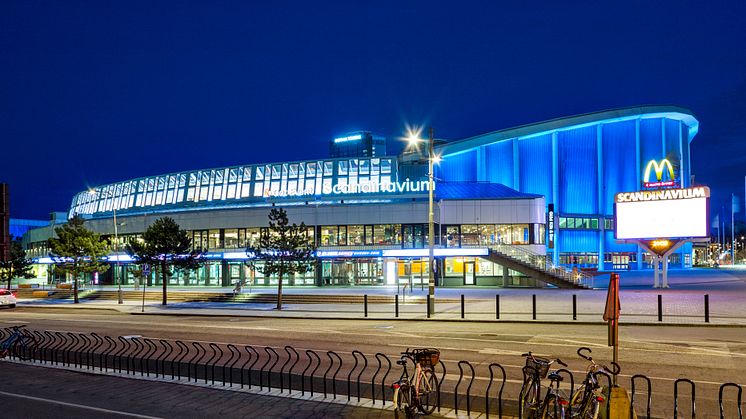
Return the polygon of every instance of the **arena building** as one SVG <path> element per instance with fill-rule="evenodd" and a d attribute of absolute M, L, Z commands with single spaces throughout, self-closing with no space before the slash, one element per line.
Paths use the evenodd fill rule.
<path fill-rule="evenodd" d="M 614 194 L 662 184 L 691 187 L 690 142 L 697 133 L 698 122 L 689 110 L 668 106 L 640 106 L 567 117 L 435 144 L 435 153 L 443 159 L 435 168 L 435 270 L 438 286 L 543 286 L 575 287 L 585 285 L 585 270 L 649 269 L 652 258 L 635 245 L 618 243 L 613 236 Z M 345 136 L 345 157 L 278 163 L 240 165 L 151 176 L 100 186 L 78 193 L 72 200 L 69 215 L 82 214 L 90 228 L 112 237 L 115 217 L 120 250 L 129 240 L 135 240 L 158 217 L 169 215 L 190 233 L 196 246 L 207 249 L 205 265 L 196 272 L 175 274 L 170 280 L 173 285 L 228 286 L 236 281 L 251 281 L 258 285 L 273 285 L 277 278 L 266 278 L 246 266 L 245 244 L 254 242 L 266 229 L 269 207 L 286 208 L 292 222 L 304 222 L 318 246 L 319 263 L 306 274 L 287 279 L 289 285 L 301 286 L 422 284 L 427 282 L 428 186 L 427 154 L 409 151 L 397 156 L 349 156 L 350 143 L 359 136 Z M 53 233 L 49 227 L 29 231 L 23 239 L 39 264 L 52 264 L 45 241 Z M 685 246 L 669 259 L 672 267 L 691 267 L 691 246 Z M 122 251 L 111 255 L 112 262 L 119 261 L 118 277 L 132 282 L 127 266 L 130 260 Z M 113 283 L 112 270 L 94 281 Z"/>

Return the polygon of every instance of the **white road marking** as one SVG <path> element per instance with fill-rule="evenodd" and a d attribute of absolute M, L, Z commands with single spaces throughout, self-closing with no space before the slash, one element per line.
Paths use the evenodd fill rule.
<path fill-rule="evenodd" d="M 162 418 L 151 416 L 143 415 L 121 411 L 112 410 L 79 404 L 65 402 L 43 398 L 0 391 L 0 395 L 4 395 L 9 397 L 13 397 L 40 402 L 65 406 L 79 408 L 98 412 L 138 418 L 147 419 L 160 419 Z"/>

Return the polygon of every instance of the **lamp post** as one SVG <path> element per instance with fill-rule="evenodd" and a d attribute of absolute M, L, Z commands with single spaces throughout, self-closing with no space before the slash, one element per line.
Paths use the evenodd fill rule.
<path fill-rule="evenodd" d="M 434 313 L 434 292 L 435 288 L 434 269 L 434 239 L 435 235 L 434 228 L 434 206 L 433 202 L 434 188 L 434 162 L 441 160 L 434 154 L 434 129 L 429 127 L 428 150 L 428 269 L 428 288 L 429 304 L 427 308 L 428 312 L 428 317 Z M 426 140 L 420 139 L 417 132 L 410 131 L 407 140 L 411 146 Z"/>
<path fill-rule="evenodd" d="M 114 237 L 115 235 L 115 253 L 116 261 L 114 273 L 114 279 L 117 284 L 118 288 L 118 304 L 123 304 L 123 295 L 121 285 L 121 281 L 119 278 L 119 270 L 120 266 L 119 261 L 118 236 L 118 226 L 116 216 L 116 205 L 113 203 L 112 207 L 113 211 Z M 94 190 L 89 190 L 91 194 L 95 195 L 98 193 Z M 113 199 L 113 193 L 112 196 Z"/>

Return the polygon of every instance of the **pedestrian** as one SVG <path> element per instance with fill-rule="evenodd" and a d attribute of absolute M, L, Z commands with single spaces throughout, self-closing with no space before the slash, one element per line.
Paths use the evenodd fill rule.
<path fill-rule="evenodd" d="M 241 281 L 237 281 L 233 289 L 233 295 L 240 294 L 242 288 Z"/>

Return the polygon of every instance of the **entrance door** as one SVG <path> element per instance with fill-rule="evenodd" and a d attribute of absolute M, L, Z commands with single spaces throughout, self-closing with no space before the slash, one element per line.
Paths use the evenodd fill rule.
<path fill-rule="evenodd" d="M 464 262 L 464 285 L 475 285 L 475 262 Z"/>

